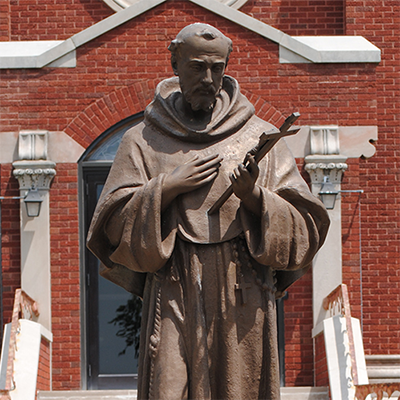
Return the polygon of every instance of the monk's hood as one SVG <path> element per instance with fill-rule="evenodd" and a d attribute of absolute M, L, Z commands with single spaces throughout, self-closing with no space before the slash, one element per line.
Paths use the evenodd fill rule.
<path fill-rule="evenodd" d="M 175 104 L 182 95 L 178 77 L 174 77 L 163 81 L 157 86 L 154 99 L 145 110 L 145 119 L 166 134 L 184 141 L 201 143 L 217 141 L 239 130 L 251 117 L 255 113 L 253 105 L 240 93 L 238 82 L 233 78 L 228 76 L 224 76 L 221 90 L 217 97 L 214 107 L 211 121 L 196 129 L 189 127 L 187 121 L 182 121 L 176 110 Z"/>

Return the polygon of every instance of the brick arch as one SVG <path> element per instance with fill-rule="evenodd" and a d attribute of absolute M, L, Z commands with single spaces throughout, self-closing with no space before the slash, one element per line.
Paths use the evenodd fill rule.
<path fill-rule="evenodd" d="M 144 82 L 138 82 L 129 86 L 125 86 L 110 93 L 95 102 L 91 104 L 78 114 L 68 125 L 65 130 L 68 135 L 85 148 L 86 148 L 101 134 L 106 130 L 115 124 L 128 117 L 144 110 L 145 108 L 153 98 L 155 88 L 159 80 L 151 80 Z"/>
<path fill-rule="evenodd" d="M 285 116 L 282 113 L 260 96 L 253 94 L 250 90 L 242 89 L 241 91 L 255 107 L 255 111 L 257 116 L 262 119 L 278 127 L 282 125 L 285 120 Z"/>
<path fill-rule="evenodd" d="M 155 88 L 158 82 L 156 79 L 155 80 L 139 82 L 129 86 L 125 86 L 108 94 L 90 105 L 77 115 L 66 127 L 65 132 L 81 145 L 86 148 L 100 135 L 106 130 L 115 124 L 128 117 L 144 110 L 153 97 Z M 255 107 L 256 113 L 259 117 L 271 123 L 276 126 L 280 126 L 284 121 L 284 117 L 282 113 L 260 96 L 254 94 L 248 90 L 242 90 L 243 93 Z"/>

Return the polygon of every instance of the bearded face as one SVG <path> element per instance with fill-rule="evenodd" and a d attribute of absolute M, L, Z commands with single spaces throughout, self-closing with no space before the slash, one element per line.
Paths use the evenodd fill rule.
<path fill-rule="evenodd" d="M 215 102 L 217 96 L 220 90 L 220 87 L 216 87 L 209 85 L 205 85 L 202 83 L 200 83 L 195 86 L 190 85 L 185 81 L 180 80 L 181 89 L 186 101 L 189 103 L 193 111 L 203 110 L 204 111 L 208 111 L 212 109 Z"/>
<path fill-rule="evenodd" d="M 226 63 L 228 52 L 226 43 L 220 39 L 216 39 L 208 41 L 202 38 L 194 36 L 183 45 L 178 59 L 175 73 L 179 76 L 180 86 L 184 97 L 194 111 L 202 110 L 207 111 L 211 110 L 221 89 Z"/>

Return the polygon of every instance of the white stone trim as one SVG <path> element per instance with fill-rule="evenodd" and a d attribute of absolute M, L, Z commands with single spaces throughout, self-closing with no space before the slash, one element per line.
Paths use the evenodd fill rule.
<path fill-rule="evenodd" d="M 137 394 L 136 390 L 82 390 L 80 391 L 56 391 L 52 392 L 40 391 L 38 393 L 38 400 L 137 400 Z M 329 387 L 280 387 L 281 396 L 281 400 L 329 400 Z"/>
<path fill-rule="evenodd" d="M 372 62 L 376 63 L 380 61 L 380 49 L 375 46 L 364 38 L 359 36 L 316 36 L 292 37 L 277 29 L 216 0 L 188 0 L 193 3 L 227 19 L 280 45 L 280 63 L 287 63 L 311 62 L 315 63 L 362 62 Z M 0 69 L 25 68 L 41 68 L 45 66 L 62 67 L 72 67 L 76 65 L 75 50 L 80 46 L 115 28 L 158 5 L 163 3 L 167 0 L 141 0 L 82 31 L 63 41 L 33 41 L 11 42 L 0 42 Z"/>
<path fill-rule="evenodd" d="M 377 149 L 372 143 L 378 140 L 378 130 L 377 126 L 339 126 L 339 137 L 341 154 L 349 158 L 358 158 L 362 156 L 366 158 L 372 157 Z M 72 163 L 77 162 L 85 150 L 81 145 L 63 131 L 50 131 L 48 134 L 48 158 L 57 163 Z M 12 163 L 18 159 L 18 132 L 0 132 L 0 164 L 7 163 Z M 310 126 L 302 126 L 299 132 L 295 135 L 286 137 L 285 140 L 293 154 L 297 158 L 303 158 L 311 153 L 309 136 Z"/>
<path fill-rule="evenodd" d="M 13 163 L 14 170 L 13 173 L 15 177 L 19 182 L 21 199 L 28 194 L 29 189 L 33 188 L 37 189 L 42 201 L 40 208 L 40 214 L 36 217 L 28 217 L 26 210 L 22 199 L 20 203 L 20 223 L 21 257 L 21 288 L 33 298 L 37 302 L 40 312 L 39 316 L 35 320 L 43 325 L 49 330 L 51 330 L 51 277 L 50 266 L 51 262 L 50 251 L 50 201 L 49 196 L 50 184 L 56 173 L 55 167 L 56 163 L 49 160 L 20 160 Z"/>
<path fill-rule="evenodd" d="M 340 147 L 340 154 L 348 158 L 358 158 L 362 156 L 366 158 L 372 157 L 375 153 L 376 149 L 373 143 L 378 140 L 378 126 L 339 126 L 338 130 Z M 299 158 L 303 158 L 311 154 L 310 135 L 310 126 L 302 126 L 300 130 L 296 135 L 288 136 L 284 139 L 293 153 L 294 157 Z"/>
<path fill-rule="evenodd" d="M 345 318 L 341 316 L 334 317 L 323 320 L 326 355 L 331 395 L 332 400 L 354 399 L 355 388 L 352 375 L 348 332 Z M 359 319 L 351 318 L 351 322 L 353 333 L 358 380 L 358 384 L 368 384 L 368 379 L 363 346 L 360 324 Z"/>
<path fill-rule="evenodd" d="M 369 381 L 371 384 L 378 383 L 389 383 L 400 382 L 400 354 L 390 355 L 381 355 L 367 355 L 365 356 Z"/>
<path fill-rule="evenodd" d="M 19 322 L 19 329 L 16 341 L 16 350 L 14 364 L 14 375 L 15 389 L 9 392 L 11 400 L 20 400 L 35 399 L 36 389 L 40 352 L 40 347 L 42 335 L 47 341 L 52 342 L 52 334 L 38 323 L 29 320 L 21 319 Z"/>
<path fill-rule="evenodd" d="M 318 63 L 379 63 L 381 60 L 380 53 L 380 49 L 363 37 L 359 36 L 294 36 L 292 37 L 287 35 L 280 43 L 280 63 L 305 63 L 309 62 Z"/>
<path fill-rule="evenodd" d="M 85 150 L 86 149 L 63 131 L 48 131 L 48 142 L 47 157 L 57 163 L 76 163 L 79 159 Z M 12 163 L 20 158 L 18 155 L 18 142 L 19 132 L 0 132 L 0 164 Z"/>
<path fill-rule="evenodd" d="M 24 160 L 47 160 L 48 136 L 48 130 L 21 130 L 19 133 L 19 144 L 18 155 L 19 159 Z"/>
<path fill-rule="evenodd" d="M 15 161 L 13 164 L 14 169 L 13 172 L 14 177 L 19 181 L 20 190 L 28 190 L 33 187 L 37 189 L 48 191 L 50 188 L 50 184 L 56 173 L 55 167 L 56 163 L 51 161 L 41 160 L 43 161 L 35 160 L 23 160 L 19 161 Z"/>
<path fill-rule="evenodd" d="M 167 0 L 142 0 L 137 3 L 101 21 L 63 41 L 32 41 L 10 42 L 0 42 L 0 69 L 27 68 L 40 68 L 47 66 L 74 51 L 79 47 L 84 44 L 119 26 L 156 6 L 165 2 Z M 58 66 L 54 64 L 51 66 Z"/>

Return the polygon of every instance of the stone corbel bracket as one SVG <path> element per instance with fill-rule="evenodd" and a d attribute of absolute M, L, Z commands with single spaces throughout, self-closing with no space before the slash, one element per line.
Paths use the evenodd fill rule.
<path fill-rule="evenodd" d="M 331 183 L 336 184 L 340 184 L 341 182 L 343 173 L 348 167 L 347 162 L 346 164 L 347 157 L 342 156 L 338 155 L 310 155 L 312 156 L 307 156 L 305 160 L 306 162 L 305 168 L 309 174 L 313 184 L 321 183 L 321 185 L 324 180 L 324 176 L 328 176 Z"/>
<path fill-rule="evenodd" d="M 20 190 L 28 190 L 32 188 L 43 190 L 50 190 L 50 185 L 52 180 L 56 174 L 56 170 L 55 169 L 56 163 L 49 161 L 45 161 L 24 160 L 20 161 L 13 162 L 14 172 L 13 170 L 14 177 L 19 181 Z"/>
<path fill-rule="evenodd" d="M 315 184 L 323 183 L 325 177 L 329 177 L 329 181 L 333 184 L 340 185 L 343 173 L 348 167 L 346 163 L 347 157 L 340 154 L 339 127 L 334 125 L 329 126 L 314 126 L 310 127 L 310 145 L 311 155 L 305 156 L 305 168 L 310 175 L 312 183 Z"/>

